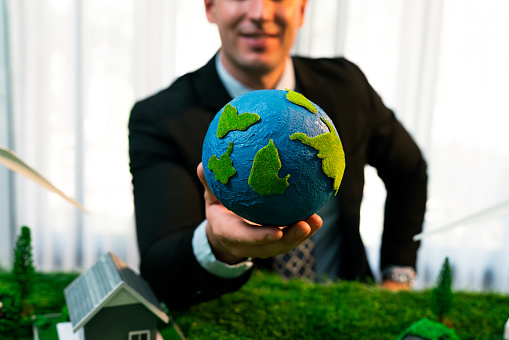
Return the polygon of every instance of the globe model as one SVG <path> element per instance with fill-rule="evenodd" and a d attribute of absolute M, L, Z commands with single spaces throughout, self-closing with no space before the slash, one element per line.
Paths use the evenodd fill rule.
<path fill-rule="evenodd" d="M 203 145 L 202 161 L 206 180 L 212 192 L 225 207 L 243 218 L 259 224 L 284 226 L 305 219 L 318 211 L 339 188 L 345 168 L 345 156 L 338 133 L 331 120 L 321 108 L 297 92 L 286 90 L 260 90 L 246 93 L 229 102 L 216 115 L 210 124 Z"/>

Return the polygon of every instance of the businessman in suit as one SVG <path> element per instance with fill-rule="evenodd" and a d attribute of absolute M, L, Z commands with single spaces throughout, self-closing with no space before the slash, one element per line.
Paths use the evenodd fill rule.
<path fill-rule="evenodd" d="M 344 58 L 318 59 L 290 57 L 289 53 L 304 18 L 306 0 L 204 0 L 208 20 L 217 25 L 222 43 L 220 50 L 206 65 L 177 79 L 170 87 L 134 105 L 129 122 L 129 147 L 138 240 L 141 259 L 140 272 L 149 282 L 159 298 L 172 308 L 183 308 L 238 290 L 249 278 L 254 262 L 288 252 L 309 239 L 314 240 L 316 252 L 315 265 L 319 277 L 369 281 L 373 278 L 359 231 L 360 210 L 364 181 L 364 168 L 367 163 L 376 168 L 387 189 L 380 264 L 384 272 L 382 285 L 394 289 L 408 289 L 415 274 L 416 255 L 419 244 L 412 241 L 412 236 L 421 231 L 425 208 L 427 179 L 426 164 L 416 144 L 370 85 L 359 68 Z M 203 141 L 211 119 L 231 99 L 247 91 L 271 88 L 296 90 L 321 107 L 334 122 L 343 144 L 347 165 L 339 192 L 316 214 L 303 221 L 281 228 L 277 226 L 255 226 L 224 208 L 208 189 L 200 162 Z"/>

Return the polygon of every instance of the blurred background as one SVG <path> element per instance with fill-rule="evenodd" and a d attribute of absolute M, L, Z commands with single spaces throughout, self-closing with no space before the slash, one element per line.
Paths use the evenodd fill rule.
<path fill-rule="evenodd" d="M 89 267 L 105 252 L 112 251 L 137 271 L 139 258 L 135 236 L 133 204 L 128 159 L 127 120 L 134 102 L 169 86 L 175 78 L 199 67 L 211 58 L 220 45 L 216 27 L 206 21 L 203 0 L 0 0 L 0 145 L 11 149 L 60 189 L 84 205 L 91 213 L 84 214 L 64 200 L 0 165 L 0 267 L 10 267 L 15 239 L 22 224 L 32 229 L 35 265 L 41 271 L 78 270 Z M 418 142 L 429 164 L 429 199 L 424 228 L 429 231 L 509 200 L 509 110 L 507 102 L 509 95 L 509 2 L 504 0 L 309 0 L 305 24 L 299 35 L 293 54 L 315 57 L 343 55 L 361 67 L 374 87 Z M 454 289 L 509 291 L 509 213 L 424 238 L 419 253 L 416 289 L 433 285 L 444 258 L 449 257 L 453 272 Z M 374 169 L 366 168 L 366 185 L 361 218 L 361 230 L 372 268 L 377 272 L 385 190 Z"/>

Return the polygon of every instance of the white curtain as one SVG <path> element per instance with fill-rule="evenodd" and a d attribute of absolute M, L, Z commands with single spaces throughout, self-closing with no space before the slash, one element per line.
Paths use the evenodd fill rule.
<path fill-rule="evenodd" d="M 136 270 L 139 259 L 135 237 L 132 198 L 127 149 L 127 119 L 134 102 L 168 86 L 178 75 L 201 67 L 221 45 L 215 27 L 206 21 L 202 0 L 6 0 L 8 12 L 8 46 L 12 84 L 13 148 L 24 159 L 70 196 L 81 202 L 91 212 L 85 215 L 55 195 L 46 192 L 23 178 L 15 177 L 15 211 L 11 225 L 0 225 L 0 235 L 10 235 L 23 224 L 32 228 L 36 266 L 42 270 L 62 270 L 88 268 L 104 252 L 113 251 Z M 509 93 L 509 23 L 506 19 L 509 3 L 503 0 L 474 1 L 470 0 L 310 0 L 305 23 L 293 52 L 314 57 L 343 55 L 359 65 L 373 85 L 419 143 L 429 164 L 429 198 L 425 229 L 433 229 L 509 199 L 509 140 L 506 132 L 509 109 L 504 99 Z M 477 290 L 484 289 L 509 290 L 509 230 L 508 215 L 424 238 L 419 254 L 417 288 L 431 286 L 446 255 L 453 266 L 455 288 Z M 365 197 L 362 208 L 361 231 L 373 268 L 377 270 L 385 189 L 373 169 L 367 167 Z M 8 208 L 0 205 L 0 215 L 9 214 Z M 10 182 L 0 177 L 0 189 Z"/>
<path fill-rule="evenodd" d="M 11 57 L 14 128 L 14 142 L 9 146 L 29 164 L 50 180 L 53 184 L 84 205 L 91 212 L 85 215 L 54 194 L 45 191 L 23 177 L 15 176 L 16 193 L 11 197 L 17 202 L 12 224 L 1 224 L 1 235 L 10 238 L 10 247 L 14 244 L 14 235 L 21 225 L 29 225 L 32 229 L 35 262 L 38 270 L 63 270 L 88 268 L 105 252 L 112 251 L 137 271 L 139 258 L 136 242 L 128 154 L 127 124 L 130 110 L 135 101 L 145 97 L 167 86 L 178 76 L 203 64 L 219 48 L 219 40 L 215 28 L 206 21 L 202 1 L 86 0 L 7 0 L 9 24 L 9 53 Z M 3 266 L 9 263 L 11 252 L 0 253 Z M 1 206 L 0 215 L 10 214 L 6 206 Z"/>
<path fill-rule="evenodd" d="M 6 47 L 8 43 L 8 25 L 7 20 L 8 18 L 5 1 L 0 0 L 0 146 L 7 147 L 11 146 L 13 142 L 12 125 L 12 116 L 10 88 L 10 63 L 9 54 Z M 14 194 L 14 174 L 5 167 L 0 166 L 0 267 L 6 264 L 12 252 L 11 246 L 14 235 L 11 225 L 14 225 L 12 218 L 14 206 L 13 202 Z"/>

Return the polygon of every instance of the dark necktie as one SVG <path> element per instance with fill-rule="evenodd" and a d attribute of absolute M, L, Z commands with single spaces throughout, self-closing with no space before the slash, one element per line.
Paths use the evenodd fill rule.
<path fill-rule="evenodd" d="M 312 254 L 314 244 L 313 240 L 310 238 L 305 241 L 287 253 L 275 256 L 274 259 L 273 270 L 281 276 L 288 279 L 293 278 L 303 278 L 313 281 L 315 278 L 314 266 L 315 260 Z"/>

